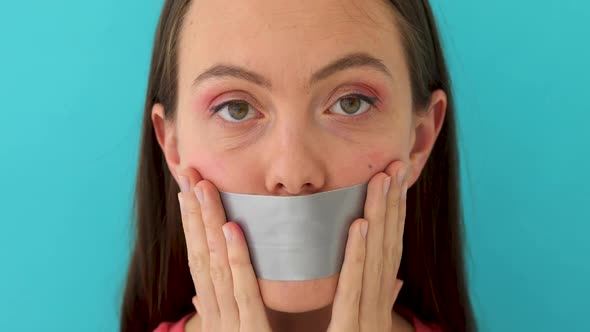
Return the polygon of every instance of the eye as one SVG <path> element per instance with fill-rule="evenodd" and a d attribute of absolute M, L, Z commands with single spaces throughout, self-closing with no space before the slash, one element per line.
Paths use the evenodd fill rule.
<path fill-rule="evenodd" d="M 366 112 L 369 108 L 375 104 L 376 98 L 367 96 L 360 94 L 351 94 L 341 98 L 334 104 L 330 107 L 330 111 L 334 113 L 346 115 L 358 115 Z"/>
<path fill-rule="evenodd" d="M 230 122 L 245 122 L 243 121 L 254 117 L 255 113 L 251 109 L 251 105 L 243 100 L 231 100 L 214 107 L 213 112 L 218 114 L 223 119 Z"/>

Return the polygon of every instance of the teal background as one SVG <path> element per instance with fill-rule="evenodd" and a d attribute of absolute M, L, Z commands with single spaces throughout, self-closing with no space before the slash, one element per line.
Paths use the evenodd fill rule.
<path fill-rule="evenodd" d="M 0 227 L 0 331 L 117 331 L 118 313 L 130 242 L 129 214 L 136 165 L 140 123 L 153 37 L 162 1 L 151 0 L 55 1 L 3 1 L 0 5 L 0 94 L 1 100 Z M 460 126 L 468 248 L 470 286 L 481 331 L 588 331 L 590 288 L 590 208 L 590 109 L 589 105 L 590 1 L 511 1 L 437 0 L 432 3 L 438 18 L 455 87 Z"/>

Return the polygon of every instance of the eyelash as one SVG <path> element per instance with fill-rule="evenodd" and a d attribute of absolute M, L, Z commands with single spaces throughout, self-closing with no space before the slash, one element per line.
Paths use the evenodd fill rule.
<path fill-rule="evenodd" d="M 379 100 L 376 96 L 368 96 L 364 94 L 360 93 L 351 93 L 341 97 L 336 100 L 336 102 L 331 104 L 329 108 L 337 102 L 343 99 L 353 97 L 358 98 L 368 103 L 372 109 L 376 105 Z M 213 116 L 217 113 L 222 109 L 229 104 L 237 102 L 244 102 L 251 106 L 250 103 L 242 99 L 232 99 L 223 102 L 217 105 L 212 106 L 209 111 Z M 350 120 L 357 121 L 362 120 L 371 115 L 372 111 L 368 110 L 359 115 L 345 116 L 346 115 L 335 114 Z M 233 126 L 240 125 L 248 121 L 240 122 L 231 122 L 221 119 L 225 126 Z"/>
<path fill-rule="evenodd" d="M 343 96 L 337 99 L 335 103 L 331 104 L 333 105 L 341 100 L 346 98 L 355 97 L 361 99 L 369 104 L 369 109 L 359 115 L 347 116 L 345 115 L 335 114 L 344 119 L 343 121 L 349 121 L 351 120 L 356 122 L 357 121 L 365 120 L 373 114 L 372 107 L 373 109 L 376 105 L 379 99 L 375 96 L 368 96 L 364 94 L 360 93 L 352 93 Z"/>

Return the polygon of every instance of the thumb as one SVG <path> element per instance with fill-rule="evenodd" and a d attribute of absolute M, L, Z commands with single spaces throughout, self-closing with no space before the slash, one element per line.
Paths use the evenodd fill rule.
<path fill-rule="evenodd" d="M 194 306 L 197 312 L 201 311 L 199 309 L 199 304 L 197 296 L 195 295 L 192 299 L 193 306 Z"/>
<path fill-rule="evenodd" d="M 403 281 L 399 279 L 396 279 L 396 280 L 393 293 L 393 296 L 394 304 L 400 292 L 403 285 Z"/>

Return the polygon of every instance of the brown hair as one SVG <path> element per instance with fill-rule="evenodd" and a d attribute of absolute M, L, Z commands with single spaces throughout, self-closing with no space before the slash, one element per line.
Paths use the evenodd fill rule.
<path fill-rule="evenodd" d="M 428 105 L 432 91 L 439 89 L 445 90 L 448 100 L 445 121 L 429 158 L 416 184 L 408 190 L 406 225 L 404 234 L 403 255 L 399 273 L 404 285 L 396 303 L 409 310 L 423 321 L 436 323 L 445 331 L 476 331 L 476 325 L 468 293 L 463 250 L 464 239 L 458 168 L 459 159 L 455 123 L 455 112 L 450 81 L 435 21 L 428 0 L 389 0 L 389 5 L 393 6 L 397 23 L 400 29 L 411 78 L 412 99 L 416 113 Z M 163 103 L 166 118 L 174 118 L 177 99 L 177 51 L 180 34 L 191 0 L 165 0 L 155 36 L 145 104 L 133 214 L 136 224 L 136 237 L 130 262 L 121 310 L 120 331 L 152 331 L 162 321 L 176 321 L 194 310 L 191 298 L 196 294 L 189 270 L 185 242 L 176 195 L 180 190 L 168 168 L 162 151 L 157 142 L 151 118 L 151 108 L 156 103 Z"/>

